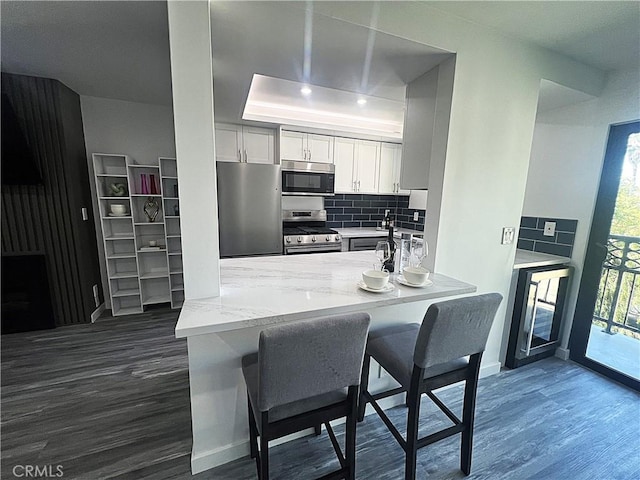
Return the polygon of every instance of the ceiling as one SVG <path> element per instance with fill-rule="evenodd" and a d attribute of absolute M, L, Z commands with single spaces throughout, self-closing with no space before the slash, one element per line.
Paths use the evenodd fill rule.
<path fill-rule="evenodd" d="M 155 104 L 171 105 L 171 85 L 167 14 L 165 1 L 56 1 L 32 2 L 3 0 L 1 6 L 2 71 L 57 78 L 80 94 Z M 623 69 L 640 65 L 640 2 L 526 1 L 424 2 L 425 9 L 436 8 L 471 22 L 487 26 L 502 34 L 548 48 L 605 71 Z M 253 72 L 298 81 L 303 77 L 305 2 L 216 2 L 212 3 L 215 108 L 217 119 L 239 121 Z M 315 13 L 313 17 L 310 82 L 326 87 L 350 90 L 392 99 L 402 98 L 405 84 L 441 61 L 445 53 L 428 46 L 380 33 L 375 33 L 369 68 L 364 68 L 371 30 Z M 375 22 L 375 2 L 359 2 L 350 6 L 361 10 Z"/>

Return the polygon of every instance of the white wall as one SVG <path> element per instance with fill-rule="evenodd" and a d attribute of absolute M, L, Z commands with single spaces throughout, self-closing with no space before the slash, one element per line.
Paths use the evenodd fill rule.
<path fill-rule="evenodd" d="M 175 157 L 173 118 L 172 108 L 168 106 L 145 104 L 95 97 L 81 96 L 81 103 L 87 159 L 90 173 L 94 215 L 99 254 L 104 297 L 107 308 L 111 308 L 109 294 L 100 220 L 93 176 L 92 153 L 102 153 L 127 154 L 140 163 L 157 164 L 159 156 Z"/>
<path fill-rule="evenodd" d="M 540 80 L 544 78 L 593 95 L 599 95 L 604 84 L 604 73 L 545 49 L 533 47 L 432 8 L 425 2 L 405 2 L 401 8 L 391 2 L 381 2 L 377 30 L 457 53 L 446 159 L 441 196 L 440 223 L 437 235 L 438 246 L 435 256 L 435 270 L 475 284 L 480 292 L 497 291 L 505 298 L 491 333 L 483 363 L 490 364 L 498 362 L 503 329 L 505 325 L 506 304 L 515 254 L 515 245 L 500 245 L 501 229 L 505 226 L 518 227 L 522 211 L 535 118 Z M 329 14 L 345 21 L 367 26 L 370 18 L 353 2 L 317 2 L 314 7 L 316 12 Z M 430 190 L 429 206 L 438 205 L 432 198 Z"/>
<path fill-rule="evenodd" d="M 603 94 L 598 98 L 567 107 L 542 113 L 537 117 L 523 209 L 523 215 L 545 217 L 577 219 L 578 223 L 572 259 L 576 269 L 567 304 L 567 320 L 563 329 L 561 347 L 567 348 L 586 250 L 605 152 L 609 125 L 640 119 L 640 76 L 636 70 L 610 73 Z"/>

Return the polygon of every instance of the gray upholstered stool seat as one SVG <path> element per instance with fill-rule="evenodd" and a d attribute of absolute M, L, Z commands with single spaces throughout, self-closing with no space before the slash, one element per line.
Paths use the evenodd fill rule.
<path fill-rule="evenodd" d="M 476 391 L 481 360 L 494 317 L 503 297 L 496 293 L 492 293 L 438 302 L 430 305 L 421 324 L 410 324 L 398 325 L 371 332 L 368 339 L 362 373 L 358 418 L 363 419 L 367 402 L 371 404 L 405 452 L 405 480 L 416 480 L 417 450 L 453 435 L 461 434 L 461 470 L 468 475 L 471 467 L 472 447 Z M 432 401 L 451 421 L 453 425 L 418 439 L 418 426 L 422 394 L 427 395 Z M 399 393 L 406 393 L 407 419 L 406 438 L 401 434 L 376 401 Z M 368 392 L 369 361 L 373 358 L 402 386 L 374 394 Z M 464 381 L 464 393 L 462 419 L 452 412 L 434 393 L 437 389 Z"/>
<path fill-rule="evenodd" d="M 322 480 L 337 479 L 355 480 L 356 433 L 358 392 L 370 318 L 367 313 L 355 313 L 274 326 L 259 332 L 258 352 L 242 357 L 242 371 L 247 388 L 249 431 L 251 457 L 256 459 L 259 480 L 269 480 L 269 441 L 297 432 L 313 428 L 317 435 L 321 435 L 321 425 L 324 424 L 339 461 L 340 468 L 323 476 Z M 329 422 L 345 417 L 345 450 L 344 454 Z"/>
<path fill-rule="evenodd" d="M 414 366 L 414 350 L 421 324 L 399 324 L 370 332 L 365 353 L 371 356 L 399 383 L 408 391 Z M 466 368 L 468 364 L 468 358 L 464 357 L 429 367 L 424 370 L 424 379 L 436 376 L 443 373 Z"/>
<path fill-rule="evenodd" d="M 337 403 L 344 402 L 347 398 L 347 388 L 338 390 L 292 402 L 279 406 L 273 408 L 270 412 L 269 420 L 273 422 L 311 411 L 319 408 Z M 242 369 L 247 387 L 250 402 L 254 410 L 258 410 L 258 382 L 259 378 L 258 359 L 258 352 L 244 356 L 242 359 Z M 257 424 L 258 431 L 261 432 L 261 425 Z"/>

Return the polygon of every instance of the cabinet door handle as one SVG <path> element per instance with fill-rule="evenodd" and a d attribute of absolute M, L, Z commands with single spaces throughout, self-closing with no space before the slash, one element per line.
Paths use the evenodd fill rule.
<path fill-rule="evenodd" d="M 360 191 L 360 181 L 358 181 L 357 184 L 358 186 L 357 191 Z"/>
<path fill-rule="evenodd" d="M 307 150 L 305 149 L 303 149 L 303 159 L 306 160 L 307 158 Z"/>
<path fill-rule="evenodd" d="M 308 151 L 308 158 L 309 162 L 311 160 L 311 156 L 312 152 L 310 150 L 306 150 Z"/>
<path fill-rule="evenodd" d="M 354 180 L 352 183 L 352 191 L 356 191 L 356 183 Z"/>
<path fill-rule="evenodd" d="M 241 151 L 242 150 L 238 149 L 238 159 L 241 163 L 242 161 L 242 156 Z"/>
<path fill-rule="evenodd" d="M 248 158 L 247 151 L 245 148 L 244 153 L 245 159 L 245 163 L 248 163 Z"/>

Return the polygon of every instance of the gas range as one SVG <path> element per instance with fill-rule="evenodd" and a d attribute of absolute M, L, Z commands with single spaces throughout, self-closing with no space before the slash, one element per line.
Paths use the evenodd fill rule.
<path fill-rule="evenodd" d="M 283 250 L 285 254 L 316 253 L 341 251 L 342 238 L 338 232 L 325 226 L 326 220 L 326 210 L 321 210 L 301 211 L 283 210 Z"/>

